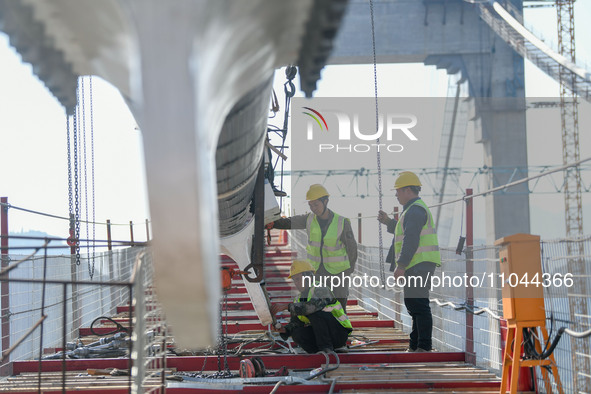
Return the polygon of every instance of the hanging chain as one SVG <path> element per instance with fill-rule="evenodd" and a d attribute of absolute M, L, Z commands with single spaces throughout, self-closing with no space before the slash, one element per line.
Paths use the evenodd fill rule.
<path fill-rule="evenodd" d="M 376 132 L 379 128 L 379 117 L 378 94 L 377 65 L 375 38 L 374 11 L 373 0 L 369 0 L 371 20 L 372 46 L 373 54 L 374 87 L 375 100 Z M 382 234 L 382 224 L 378 222 L 379 261 L 380 273 L 380 278 L 384 288 L 386 281 L 384 263 L 384 258 Z M 382 200 L 382 188 L 381 159 L 380 150 L 378 149 L 376 154 L 377 164 L 378 186 L 378 196 L 379 210 L 383 209 Z M 380 143 L 379 136 L 376 140 L 377 147 Z"/>
<path fill-rule="evenodd" d="M 285 72 L 287 81 L 284 83 L 285 103 L 285 108 L 283 122 L 283 126 L 281 130 L 281 145 L 279 149 L 281 153 L 285 153 L 286 144 L 285 143 L 288 132 L 289 115 L 290 111 L 291 100 L 295 93 L 296 89 L 293 80 L 297 74 L 297 67 L 293 65 L 286 66 Z M 279 189 L 283 191 L 284 169 L 285 160 L 281 160 L 280 181 Z M 277 167 L 280 158 L 278 155 L 274 163 L 269 163 L 273 168 L 273 172 Z M 282 210 L 283 198 L 280 198 L 279 209 Z"/>
<path fill-rule="evenodd" d="M 82 139 L 83 155 L 82 157 L 84 173 L 83 180 L 84 178 L 84 188 L 85 220 L 86 242 L 86 252 L 89 276 L 91 280 L 94 272 L 91 269 L 91 262 L 89 258 L 90 253 L 89 246 L 89 234 L 88 201 L 88 186 L 87 163 L 87 148 L 86 117 L 85 96 L 84 77 L 80 77 L 81 85 L 81 90 L 82 130 Z"/>
<path fill-rule="evenodd" d="M 220 311 L 219 315 L 220 321 L 219 331 L 220 337 L 218 344 L 217 352 L 218 373 L 213 377 L 218 378 L 228 378 L 233 376 L 230 370 L 227 358 L 228 352 L 227 345 L 228 303 L 228 296 L 226 291 L 224 291 L 223 301 L 220 304 Z M 222 372 L 221 360 L 223 354 L 224 362 L 224 369 Z M 223 317 L 225 309 L 225 321 Z"/>
<path fill-rule="evenodd" d="M 71 159 L 70 123 L 70 116 L 66 115 L 67 133 L 67 166 L 68 188 L 68 209 L 69 214 L 73 214 L 73 206 L 72 183 Z"/>
<path fill-rule="evenodd" d="M 224 327 L 224 335 L 223 339 L 224 353 L 224 362 L 225 370 L 226 374 L 231 376 L 231 373 L 229 367 L 227 358 L 228 354 L 228 345 L 227 341 L 228 331 L 228 293 L 224 291 L 224 308 L 225 312 Z"/>
<path fill-rule="evenodd" d="M 92 75 L 89 78 L 89 95 L 90 117 L 90 128 L 91 150 L 91 169 L 92 203 L 92 270 L 90 274 L 90 278 L 92 279 L 94 274 L 95 268 L 95 244 L 96 232 L 95 209 L 95 174 L 94 151 L 94 138 L 93 115 L 93 103 L 92 80 Z"/>
<path fill-rule="evenodd" d="M 79 241 L 80 235 L 79 192 L 79 163 L 78 152 L 79 112 L 80 108 L 78 104 L 73 116 L 73 135 L 74 157 L 74 195 L 75 205 L 74 209 L 75 231 L 74 237 L 76 244 L 76 265 L 80 265 L 80 246 Z M 79 98 L 78 89 L 77 90 L 77 99 Z"/>

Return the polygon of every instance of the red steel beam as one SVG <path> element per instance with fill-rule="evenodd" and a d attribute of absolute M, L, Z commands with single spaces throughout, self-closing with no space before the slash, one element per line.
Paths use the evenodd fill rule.
<path fill-rule="evenodd" d="M 472 389 L 479 391 L 486 389 L 498 390 L 500 384 L 493 382 L 446 382 L 424 383 L 405 383 L 384 382 L 380 383 L 367 383 L 363 384 L 353 383 L 337 383 L 332 390 L 337 392 L 348 391 L 366 390 L 370 391 L 386 389 L 410 389 L 414 390 L 449 389 L 457 388 L 462 389 Z M 330 388 L 330 384 L 316 384 L 314 385 L 302 385 L 280 386 L 277 393 L 293 393 L 328 392 Z M 167 393 L 178 394 L 211 393 L 211 388 L 184 388 L 177 387 L 165 389 Z M 254 384 L 242 386 L 241 392 L 248 393 L 262 393 L 266 394 L 273 390 L 274 385 L 259 385 Z M 106 389 L 101 389 L 83 390 L 84 394 L 125 394 L 130 391 L 127 389 Z M 43 393 L 50 394 L 56 394 L 64 392 L 60 389 L 43 390 Z M 234 393 L 234 390 L 215 389 L 215 393 Z M 19 394 L 38 394 L 38 391 L 19 391 Z M 220 380 L 220 384 L 224 382 Z"/>
<path fill-rule="evenodd" d="M 228 322 L 227 331 L 230 334 L 234 334 L 245 331 L 257 331 L 266 330 L 267 326 L 262 326 L 259 322 L 254 320 L 242 321 L 234 321 Z M 355 319 L 352 323 L 353 328 L 382 327 L 394 327 L 394 322 L 391 320 L 363 320 L 355 321 Z M 114 331 L 115 327 L 94 327 L 93 330 L 97 335 L 105 335 Z M 79 336 L 89 336 L 93 335 L 89 327 L 83 327 L 79 329 Z"/>
<path fill-rule="evenodd" d="M 382 364 L 437 362 L 465 362 L 465 353 L 445 352 L 415 353 L 397 352 L 364 352 L 362 353 L 348 353 L 338 354 L 341 364 L 352 364 L 361 366 Z M 320 366 L 326 362 L 325 357 L 321 354 L 282 354 L 280 355 L 260 355 L 267 369 L 278 369 L 284 366 L 290 369 L 309 369 Z M 172 356 L 167 358 L 167 368 L 175 368 L 179 371 L 217 371 L 217 356 L 198 356 L 180 357 Z M 66 359 L 66 371 L 79 371 L 89 369 L 103 369 L 112 368 L 125 369 L 129 368 L 129 359 L 109 358 L 105 359 Z M 13 361 L 13 375 L 29 372 L 37 372 L 39 367 L 39 360 Z M 62 360 L 45 360 L 41 363 L 42 372 L 54 372 L 62 370 Z M 252 356 L 227 356 L 228 365 L 231 370 L 237 371 L 241 360 Z"/>
<path fill-rule="evenodd" d="M 390 382 L 368 383 L 337 383 L 334 388 L 334 392 L 363 390 L 374 391 L 385 389 L 407 389 L 428 391 L 431 389 L 472 389 L 479 391 L 485 389 L 498 390 L 501 383 L 493 382 L 455 382 L 435 382 L 431 383 L 427 382 Z M 314 385 L 300 385 L 280 386 L 277 393 L 304 393 L 317 392 L 321 393 L 328 392 L 330 388 L 330 384 L 318 384 Z M 210 393 L 212 388 L 186 388 L 177 387 L 173 388 L 166 388 L 166 392 L 172 394 L 179 394 Z M 254 385 L 243 385 L 240 392 L 249 393 L 268 393 L 273 389 L 274 385 Z M 94 389 L 90 390 L 83 390 L 84 394 L 125 394 L 130 391 L 127 389 Z M 226 393 L 230 394 L 236 392 L 233 390 L 216 389 L 215 393 L 223 394 Z M 61 389 L 43 390 L 43 393 L 62 393 Z M 38 394 L 37 390 L 32 391 L 19 391 L 19 394 Z M 221 385 L 224 380 L 220 380 Z"/>

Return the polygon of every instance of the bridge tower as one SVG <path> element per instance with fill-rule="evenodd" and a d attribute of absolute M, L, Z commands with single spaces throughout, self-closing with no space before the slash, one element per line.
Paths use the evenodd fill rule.
<path fill-rule="evenodd" d="M 484 148 L 484 165 L 493 168 L 503 166 L 527 168 L 527 157 L 524 78 L 524 60 L 480 18 L 480 6 L 460 0 L 425 0 L 421 1 L 389 0 L 374 2 L 377 61 L 381 63 L 422 63 L 445 69 L 451 74 L 460 73 L 468 80 L 470 96 L 474 98 L 478 117 L 476 141 L 482 143 Z M 351 0 L 329 64 L 372 64 L 372 49 L 369 8 L 365 0 Z M 486 196 L 487 243 L 511 234 L 530 232 L 529 201 L 526 183 L 512 188 L 511 193 Z M 492 188 L 508 182 L 510 178 L 514 181 L 528 176 L 527 171 L 523 170 L 516 174 L 491 172 L 488 186 Z M 521 1 L 515 1 L 513 8 L 521 13 Z"/>

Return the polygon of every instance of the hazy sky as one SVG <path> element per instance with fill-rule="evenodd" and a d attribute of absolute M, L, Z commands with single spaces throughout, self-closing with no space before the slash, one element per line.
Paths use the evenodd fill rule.
<path fill-rule="evenodd" d="M 6 36 L 0 34 L 0 62 L 3 71 L 0 75 L 0 196 L 7 196 L 12 205 L 61 216 L 68 216 L 68 196 L 66 142 L 66 123 L 63 109 L 31 72 L 31 67 L 21 63 L 20 58 L 8 45 Z M 93 92 L 95 171 L 95 219 L 101 223 L 110 218 L 113 223 L 128 224 L 130 220 L 135 221 L 135 239 L 145 239 L 145 219 L 149 217 L 146 194 L 140 131 L 118 92 L 111 86 L 98 78 L 93 78 Z M 444 71 L 421 65 L 378 65 L 379 96 L 388 97 L 441 97 L 447 94 L 447 77 Z M 318 97 L 373 96 L 373 68 L 369 65 L 359 66 L 330 66 L 325 68 L 316 93 Z M 555 127 L 535 127 L 535 113 L 528 110 L 528 157 L 531 165 L 561 165 L 559 117 Z M 561 194 L 538 194 L 530 196 L 531 211 L 541 213 L 532 217 L 532 232 L 548 237 L 557 237 L 564 233 L 563 202 Z M 56 236 L 68 237 L 68 222 L 22 212 L 12 209 L 9 218 L 10 232 L 32 229 L 44 231 Z M 591 14 L 590 1 L 577 1 L 576 6 L 576 21 L 577 53 L 579 58 L 591 58 L 591 28 L 587 22 Z M 526 60 L 526 92 L 529 97 L 558 97 L 558 86 Z M 556 11 L 552 8 L 526 10 L 526 24 L 531 25 L 547 39 L 556 42 Z M 467 167 L 481 167 L 481 145 L 475 144 L 472 135 L 468 133 L 466 144 L 467 153 L 463 165 Z M 588 129 L 581 129 L 581 158 L 591 155 Z M 129 239 L 129 226 L 115 226 L 114 238 Z M 276 90 L 283 107 L 283 90 L 284 74 L 279 72 L 276 83 Z M 589 228 L 591 224 L 591 211 L 588 194 L 584 194 L 585 218 Z M 582 124 L 589 125 L 589 108 L 587 104 L 581 108 Z M 104 226 L 96 226 L 96 237 L 103 240 L 106 236 Z M 89 210 L 93 206 L 90 180 L 87 193 Z M 364 215 L 375 214 L 372 202 L 368 202 Z M 89 177 L 91 169 L 90 154 L 88 150 L 87 173 Z M 476 230 L 482 232 L 484 219 L 482 215 Z M 90 126 L 87 125 L 87 137 L 90 150 Z M 438 147 L 433 145 L 430 149 L 436 155 Z M 481 203 L 476 201 L 476 209 L 482 209 Z M 394 198 L 384 204 L 391 207 Z M 293 207 L 300 211 L 306 207 Z M 82 238 L 86 230 L 82 227 Z M 88 78 L 85 82 L 88 91 Z"/>

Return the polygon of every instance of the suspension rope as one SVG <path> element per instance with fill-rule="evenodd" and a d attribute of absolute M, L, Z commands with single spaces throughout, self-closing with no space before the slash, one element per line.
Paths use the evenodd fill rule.
<path fill-rule="evenodd" d="M 79 191 L 79 157 L 78 153 L 79 135 L 78 137 L 79 129 L 79 104 L 77 106 L 73 116 L 73 139 L 74 155 L 73 159 L 74 163 L 74 226 L 75 254 L 76 266 L 80 265 L 80 247 L 79 240 L 80 236 Z M 79 91 L 77 88 L 76 92 L 77 102 L 79 101 Z"/>
<path fill-rule="evenodd" d="M 379 128 L 379 116 L 378 93 L 377 66 L 377 62 L 375 38 L 374 9 L 373 4 L 373 0 L 369 0 L 371 21 L 372 46 L 373 54 L 374 87 L 376 124 L 376 132 Z M 385 287 L 386 281 L 385 274 L 383 250 L 382 227 L 381 223 L 378 222 L 379 262 L 380 272 L 380 276 L 382 287 Z M 381 159 L 380 150 L 378 149 L 376 153 L 378 182 L 378 204 L 379 210 L 382 210 L 382 187 L 381 164 Z M 377 147 L 380 143 L 379 136 L 376 140 Z"/>
<path fill-rule="evenodd" d="M 89 231 L 89 227 L 88 222 L 89 218 L 88 199 L 88 187 L 87 158 L 87 146 L 86 115 L 85 94 L 84 77 L 80 77 L 81 100 L 82 122 L 82 136 L 83 158 L 83 166 L 84 172 L 83 176 L 84 186 L 84 206 L 85 222 L 86 244 L 86 255 L 90 256 Z M 91 260 L 87 257 L 88 270 L 90 279 L 93 279 L 94 269 L 94 264 L 91 265 Z"/>
<path fill-rule="evenodd" d="M 280 129 L 276 126 L 269 125 L 267 129 L 267 133 L 274 132 L 278 134 L 281 138 L 281 145 L 277 152 L 277 156 L 274 163 L 270 162 L 269 164 L 273 169 L 274 173 L 279 163 L 279 159 L 281 159 L 280 179 L 279 190 L 283 190 L 284 182 L 284 173 L 286 141 L 288 131 L 288 127 L 291 99 L 295 95 L 296 89 L 293 80 L 297 74 L 297 67 L 293 65 L 288 65 L 285 70 L 286 80 L 284 84 L 285 102 L 285 108 L 282 128 Z M 279 109 L 278 103 L 273 105 L 273 112 L 276 113 Z M 281 211 L 284 198 L 280 197 L 279 208 Z M 274 103 L 276 102 L 276 96 L 273 90 L 274 99 Z"/>
<path fill-rule="evenodd" d="M 93 273 L 94 273 L 95 255 L 96 249 L 95 251 L 96 244 L 95 240 L 96 236 L 95 211 L 95 167 L 94 158 L 95 160 L 94 151 L 94 129 L 93 102 L 92 79 L 92 75 L 89 78 L 89 94 L 90 116 L 90 127 L 91 149 L 91 174 L 92 196 L 92 255 Z"/>
<path fill-rule="evenodd" d="M 571 167 L 577 167 L 582 163 L 591 160 L 591 157 L 587 157 L 587 158 L 576 161 L 572 163 L 569 163 L 546 172 L 520 179 L 516 181 L 492 188 L 482 192 L 471 195 L 466 195 L 460 198 L 429 206 L 429 208 L 432 208 L 467 200 L 493 193 L 497 191 L 503 190 L 508 188 L 514 186 L 527 182 L 534 179 L 540 178 L 547 175 L 564 170 Z"/>
<path fill-rule="evenodd" d="M 22 207 L 16 206 L 9 203 L 0 203 L 0 207 L 1 206 L 11 209 L 14 209 L 34 214 L 53 218 L 63 220 L 69 220 L 69 218 L 67 217 L 56 215 L 34 210 L 29 209 Z M 88 221 L 90 222 L 80 221 L 83 223 L 95 224 L 100 225 L 108 225 L 109 223 L 103 222 L 94 222 Z M 129 223 L 110 223 L 110 226 L 129 226 Z M 137 223 L 133 225 L 143 225 L 143 223 Z M 148 223 L 152 223 L 149 220 Z"/>
<path fill-rule="evenodd" d="M 66 115 L 67 140 L 67 167 L 68 189 L 68 211 L 71 216 L 73 213 L 73 201 L 72 180 L 72 176 L 71 153 L 71 148 L 70 125 L 70 118 L 74 117 Z"/>

